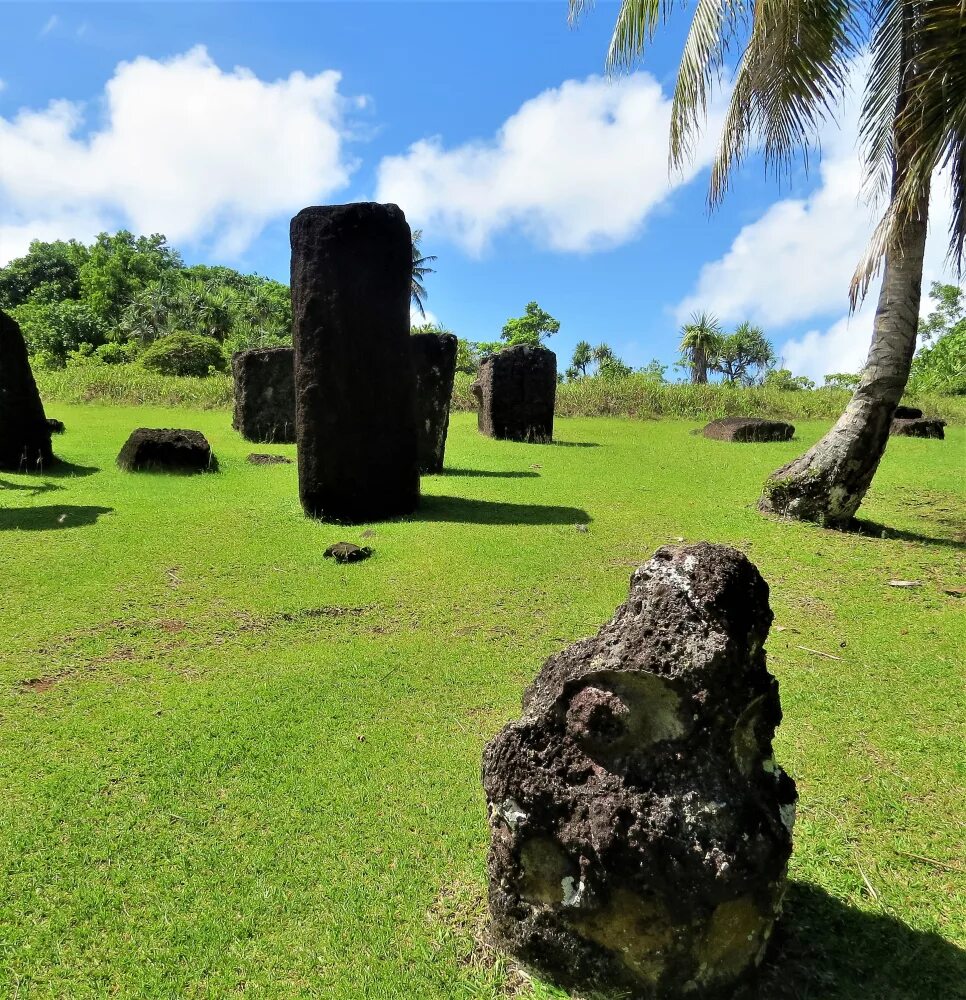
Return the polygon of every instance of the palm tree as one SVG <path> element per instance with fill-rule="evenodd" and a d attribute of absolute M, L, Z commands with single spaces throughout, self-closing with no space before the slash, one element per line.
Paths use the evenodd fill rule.
<path fill-rule="evenodd" d="M 593 351 L 589 342 L 582 340 L 576 344 L 571 362 L 571 367 L 567 372 L 573 372 L 572 378 L 582 377 L 586 376 L 590 367 L 594 360 Z"/>
<path fill-rule="evenodd" d="M 426 316 L 424 304 L 427 294 L 423 281 L 424 277 L 430 273 L 434 273 L 435 269 L 429 267 L 428 263 L 438 259 L 435 255 L 422 255 L 420 245 L 422 234 L 422 229 L 415 229 L 412 234 L 412 272 L 411 295 L 412 302 L 423 318 Z"/>
<path fill-rule="evenodd" d="M 690 323 L 685 324 L 682 328 L 683 335 L 679 348 L 687 366 L 690 370 L 692 383 L 697 384 L 706 384 L 708 369 L 716 360 L 722 337 L 721 325 L 714 316 L 706 312 L 694 314 Z"/>
<path fill-rule="evenodd" d="M 865 69 L 865 94 L 859 127 L 869 180 L 889 199 L 882 220 L 851 284 L 853 309 L 883 264 L 883 276 L 869 357 L 854 396 L 834 428 L 803 456 L 776 472 L 767 482 L 760 509 L 836 527 L 849 524 L 869 487 L 887 443 L 892 415 L 906 385 L 916 341 L 931 179 L 938 166 L 948 167 L 953 184 L 953 211 L 950 238 L 951 255 L 961 264 L 966 236 L 966 3 L 962 0 L 756 0 L 697 0 L 678 75 L 672 108 L 669 156 L 677 167 L 689 157 L 718 74 L 738 49 L 737 71 L 711 181 L 710 200 L 714 204 L 724 195 L 731 173 L 755 139 L 760 139 L 767 167 L 787 170 L 798 150 L 805 150 L 844 94 L 853 68 Z M 607 59 L 612 67 L 635 61 L 651 39 L 659 21 L 673 13 L 674 0 L 623 0 Z M 590 0 L 570 0 L 571 17 L 576 17 Z"/>

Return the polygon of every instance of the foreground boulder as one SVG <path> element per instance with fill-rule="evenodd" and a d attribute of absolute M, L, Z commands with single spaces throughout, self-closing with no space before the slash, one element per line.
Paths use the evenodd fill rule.
<path fill-rule="evenodd" d="M 596 636 L 578 642 L 550 658 L 524 695 L 524 717 L 506 726 L 485 749 L 482 771 L 490 822 L 489 897 L 495 942 L 547 977 L 571 989 L 624 991 L 642 999 L 729 997 L 754 975 L 780 910 L 792 840 L 796 787 L 773 760 L 771 740 L 781 717 L 777 680 L 767 671 L 763 646 L 772 619 L 766 583 L 744 554 L 724 546 L 700 545 L 662 548 L 632 575 L 629 598 Z"/>
<path fill-rule="evenodd" d="M 944 431 L 945 421 L 938 419 L 920 418 L 893 418 L 890 427 L 890 435 L 897 436 L 909 436 L 922 438 L 945 439 Z"/>
<path fill-rule="evenodd" d="M 423 474 L 433 474 L 443 471 L 445 449 L 457 356 L 457 337 L 450 333 L 424 333 L 411 336 L 410 342 L 415 380 L 418 434 L 419 471 Z"/>
<path fill-rule="evenodd" d="M 555 354 L 541 346 L 520 345 L 506 348 L 481 360 L 478 377 L 471 388 L 478 401 L 478 426 L 480 433 L 493 438 L 549 444 L 553 435 L 553 421 L 557 380 Z"/>
<path fill-rule="evenodd" d="M 296 419 L 300 500 L 308 516 L 350 523 L 396 517 L 414 512 L 419 496 L 415 387 L 410 346 L 410 301 L 412 270 L 412 235 L 401 210 L 395 205 L 358 203 L 304 209 L 291 221 L 291 279 L 295 357 Z"/>
<path fill-rule="evenodd" d="M 127 471 L 150 471 L 199 472 L 215 471 L 217 462 L 204 435 L 197 430 L 139 428 L 132 433 L 118 455 L 117 463 L 120 468 Z"/>
<path fill-rule="evenodd" d="M 235 353 L 232 358 L 232 370 L 234 378 L 234 404 L 233 427 L 247 440 L 263 443 L 292 443 L 296 440 L 295 425 L 294 353 L 291 347 L 252 349 Z"/>
<path fill-rule="evenodd" d="M 30 366 L 25 342 L 18 324 L 0 309 L 0 470 L 20 472 L 40 471 L 54 462 L 51 444 L 51 432 Z"/>
<path fill-rule="evenodd" d="M 739 442 L 769 442 L 790 440 L 795 432 L 794 426 L 784 422 L 751 417 L 727 417 L 710 422 L 701 430 L 704 436 L 710 439 Z"/>

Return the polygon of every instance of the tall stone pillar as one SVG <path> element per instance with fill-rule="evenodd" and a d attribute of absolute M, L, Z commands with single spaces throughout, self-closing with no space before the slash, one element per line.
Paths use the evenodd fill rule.
<path fill-rule="evenodd" d="M 296 413 L 300 500 L 307 515 L 351 524 L 413 513 L 419 498 L 415 388 L 410 345 L 411 233 L 402 211 L 394 204 L 358 203 L 306 208 L 291 220 L 291 283 L 295 361 Z"/>
<path fill-rule="evenodd" d="M 447 434 L 457 355 L 457 337 L 450 333 L 424 333 L 410 337 L 416 384 L 418 436 L 419 444 L 419 467 L 422 474 L 440 473 L 443 469 L 445 446 Z"/>
<path fill-rule="evenodd" d="M 0 470 L 19 472 L 37 472 L 54 462 L 51 445 L 51 432 L 29 363 L 26 345 L 18 324 L 4 312 L 0 310 Z"/>

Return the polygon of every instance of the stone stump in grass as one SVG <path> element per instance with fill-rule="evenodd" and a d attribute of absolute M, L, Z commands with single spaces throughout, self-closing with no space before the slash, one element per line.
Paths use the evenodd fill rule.
<path fill-rule="evenodd" d="M 893 414 L 893 419 L 918 419 L 923 417 L 923 412 L 920 408 L 903 405 L 898 405 Z"/>
<path fill-rule="evenodd" d="M 424 333 L 411 336 L 410 341 L 415 379 L 418 438 L 419 472 L 423 474 L 439 473 L 443 470 L 445 449 L 457 356 L 457 337 L 450 333 Z"/>
<path fill-rule="evenodd" d="M 893 418 L 890 427 L 890 436 L 908 436 L 943 440 L 945 436 L 944 432 L 945 420 L 918 417 L 912 418 Z"/>
<path fill-rule="evenodd" d="M 31 472 L 41 471 L 54 462 L 51 441 L 51 432 L 29 362 L 25 341 L 17 322 L 0 309 L 0 471 Z"/>
<path fill-rule="evenodd" d="M 217 470 L 217 462 L 204 435 L 197 430 L 139 428 L 131 434 L 118 455 L 117 466 L 126 471 L 144 471 L 194 473 L 213 471 Z"/>
<path fill-rule="evenodd" d="M 410 345 L 411 233 L 402 211 L 396 205 L 358 204 L 305 208 L 291 222 L 291 281 L 295 359 L 296 422 L 300 500 L 308 516 L 349 523 L 396 517 L 414 512 L 419 496 L 415 386 Z"/>
<path fill-rule="evenodd" d="M 549 444 L 553 436 L 553 420 L 557 379 L 555 354 L 542 346 L 519 345 L 506 348 L 484 358 L 481 362 L 478 376 L 471 388 L 478 401 L 478 426 L 480 433 L 493 438 Z"/>
<path fill-rule="evenodd" d="M 795 430 L 794 426 L 785 422 L 752 417 L 727 417 L 710 422 L 701 430 L 704 436 L 711 439 L 737 442 L 763 442 L 786 441 L 793 437 Z"/>
<path fill-rule="evenodd" d="M 234 405 L 233 426 L 247 440 L 263 443 L 291 443 L 295 441 L 294 353 L 292 348 L 283 346 L 269 348 L 244 350 L 233 354 L 232 369 L 234 380 Z"/>
<path fill-rule="evenodd" d="M 781 907 L 792 840 L 796 787 L 774 760 L 771 739 L 781 719 L 777 680 L 767 671 L 764 644 L 772 619 L 766 583 L 745 555 L 729 547 L 705 544 L 663 547 L 632 575 L 628 599 L 598 633 L 551 656 L 524 695 L 522 719 L 508 724 L 484 749 L 483 778 L 490 822 L 489 899 L 494 940 L 521 962 L 561 985 L 581 991 L 603 990 L 654 1000 L 731 997 L 753 980 Z"/>

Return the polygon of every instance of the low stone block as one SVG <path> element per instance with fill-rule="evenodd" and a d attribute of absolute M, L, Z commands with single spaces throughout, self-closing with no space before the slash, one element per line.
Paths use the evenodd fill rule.
<path fill-rule="evenodd" d="M 769 442 L 790 440 L 795 432 L 794 426 L 785 422 L 749 417 L 727 417 L 710 422 L 701 430 L 704 436 L 710 439 L 739 442 Z"/>
<path fill-rule="evenodd" d="M 457 337 L 451 333 L 424 333 L 411 336 L 410 341 L 416 389 L 419 463 L 421 474 L 439 473 L 443 470 L 445 449 L 457 356 Z"/>
<path fill-rule="evenodd" d="M 65 424 L 60 420 L 56 418 L 48 418 L 46 420 L 47 426 L 49 427 L 51 434 L 61 434 L 66 432 Z"/>
<path fill-rule="evenodd" d="M 489 899 L 494 939 L 501 947 L 548 978 L 582 994 L 598 991 L 655 1000 L 729 997 L 754 978 L 782 904 L 797 796 L 794 784 L 773 759 L 772 738 L 781 717 L 777 680 L 767 671 L 764 644 L 772 619 L 766 583 L 745 555 L 722 545 L 665 546 L 632 575 L 629 598 L 597 634 L 552 655 L 524 695 L 522 718 L 506 726 L 485 748 L 482 771 L 490 824 Z"/>
<path fill-rule="evenodd" d="M 923 417 L 923 411 L 919 408 L 903 405 L 898 405 L 895 410 L 893 416 L 894 419 L 917 419 Z"/>
<path fill-rule="evenodd" d="M 235 392 L 233 427 L 248 440 L 264 443 L 294 443 L 296 439 L 295 426 L 295 408 L 294 355 L 293 347 L 281 347 L 254 349 L 237 352 L 232 358 Z"/>
<path fill-rule="evenodd" d="M 117 464 L 124 471 L 164 471 L 193 473 L 217 470 L 217 462 L 204 435 L 196 430 L 139 428 L 132 433 L 118 455 Z"/>
<path fill-rule="evenodd" d="M 19 326 L 12 317 L 0 310 L 0 470 L 18 472 L 40 472 L 55 461 L 51 445 L 51 432 L 30 366 L 25 342 Z"/>
<path fill-rule="evenodd" d="M 890 426 L 890 434 L 894 436 L 908 436 L 944 440 L 944 431 L 945 421 L 938 419 L 920 418 L 898 419 L 894 418 Z"/>
<path fill-rule="evenodd" d="M 484 358 L 481 362 L 478 376 L 471 388 L 478 401 L 478 426 L 480 433 L 494 438 L 548 444 L 553 438 L 553 421 L 557 381 L 555 353 L 541 346 L 519 345 L 506 348 Z"/>

